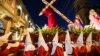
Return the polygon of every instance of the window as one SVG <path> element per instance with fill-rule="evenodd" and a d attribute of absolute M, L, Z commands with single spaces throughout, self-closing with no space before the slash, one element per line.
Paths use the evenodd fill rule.
<path fill-rule="evenodd" d="M 4 23 L 1 19 L 0 22 L 0 28 L 4 28 Z"/>

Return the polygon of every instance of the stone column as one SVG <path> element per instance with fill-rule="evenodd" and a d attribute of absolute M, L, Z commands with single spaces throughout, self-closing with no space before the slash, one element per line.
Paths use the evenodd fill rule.
<path fill-rule="evenodd" d="M 7 20 L 6 30 L 5 28 L 5 34 L 9 32 L 11 28 L 11 24 L 12 26 L 11 22 L 11 18 L 9 17 L 7 17 L 3 18 Z"/>

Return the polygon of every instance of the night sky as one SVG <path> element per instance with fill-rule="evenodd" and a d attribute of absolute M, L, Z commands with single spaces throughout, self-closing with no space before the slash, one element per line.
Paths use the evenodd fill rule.
<path fill-rule="evenodd" d="M 26 8 L 32 18 L 34 22 L 34 24 L 37 24 L 39 26 L 44 26 L 42 25 L 47 24 L 47 20 L 45 16 L 41 15 L 43 16 L 38 16 L 39 12 L 43 9 L 42 8 L 46 7 L 45 6 L 41 0 L 21 0 L 23 1 L 25 6 L 26 6 Z M 52 5 L 55 7 L 65 15 L 71 20 L 74 21 L 75 10 L 73 2 L 75 1 L 73 0 L 56 0 L 56 2 Z M 67 24 L 60 16 L 55 13 L 56 18 L 59 26 L 60 27 L 64 29 L 68 28 L 67 27 Z M 100 6 L 100 0 L 91 0 L 90 3 L 91 6 Z"/>

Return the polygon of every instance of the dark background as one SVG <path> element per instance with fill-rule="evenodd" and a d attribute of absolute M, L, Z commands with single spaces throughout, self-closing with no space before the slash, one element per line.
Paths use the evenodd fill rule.
<path fill-rule="evenodd" d="M 22 0 L 24 4 L 25 5 L 27 10 L 32 18 L 32 19 L 34 22 L 34 24 L 37 24 L 39 26 L 44 26 L 42 25 L 47 24 L 47 20 L 45 16 L 41 15 L 43 16 L 38 16 L 39 12 L 43 9 L 42 8 L 46 7 L 45 6 L 42 2 L 41 0 Z M 70 20 L 74 21 L 75 11 L 75 6 L 73 5 L 75 5 L 74 1 L 76 0 L 56 0 L 56 2 L 52 5 L 55 7 L 69 18 Z M 67 24 L 60 16 L 55 13 L 56 18 L 59 26 L 60 27 L 64 29 L 67 29 Z M 100 0 L 90 0 L 89 3 L 89 4 L 91 8 L 100 7 Z"/>

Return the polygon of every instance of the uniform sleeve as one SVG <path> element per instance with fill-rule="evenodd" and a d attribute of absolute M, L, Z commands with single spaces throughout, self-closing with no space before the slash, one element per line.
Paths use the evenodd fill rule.
<path fill-rule="evenodd" d="M 73 48 L 73 56 L 78 56 L 78 49 L 77 48 Z"/>
<path fill-rule="evenodd" d="M 43 46 L 40 46 L 38 49 L 38 56 L 49 56 L 49 52 L 47 50 L 46 52 Z"/>
<path fill-rule="evenodd" d="M 1 52 L 1 56 L 8 56 L 6 55 L 10 54 L 10 50 L 9 49 L 5 49 Z"/>
<path fill-rule="evenodd" d="M 82 46 L 80 50 L 79 48 L 79 51 L 78 51 L 80 55 L 84 56 L 85 54 L 86 56 L 87 50 L 85 46 Z"/>
<path fill-rule="evenodd" d="M 25 51 L 23 54 L 23 56 L 34 56 L 34 51 Z"/>
<path fill-rule="evenodd" d="M 56 50 L 54 54 L 54 56 L 64 56 L 64 52 L 63 48 L 62 48 L 58 46 L 57 45 Z"/>

